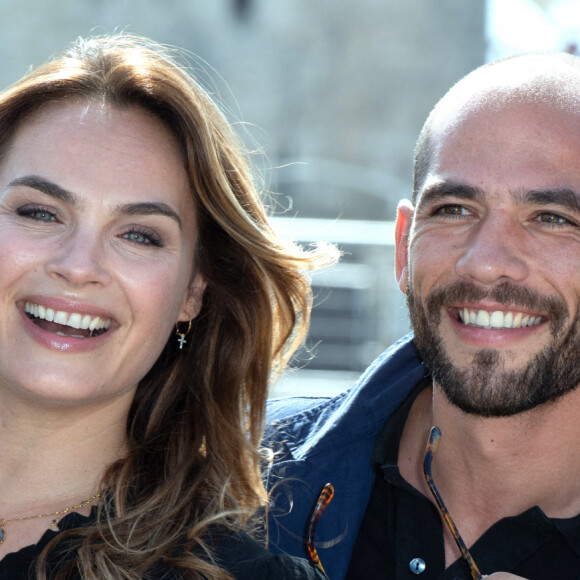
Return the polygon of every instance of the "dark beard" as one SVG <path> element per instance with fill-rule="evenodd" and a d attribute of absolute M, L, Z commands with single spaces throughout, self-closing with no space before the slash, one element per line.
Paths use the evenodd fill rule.
<path fill-rule="evenodd" d="M 580 385 L 580 314 L 576 315 L 567 332 L 562 331 L 569 314 L 566 304 L 558 298 L 543 296 L 527 288 L 505 282 L 488 291 L 473 286 L 464 282 L 458 282 L 450 286 L 433 291 L 427 298 L 425 308 L 416 298 L 411 284 L 408 285 L 407 302 L 416 345 L 426 365 L 450 402 L 467 413 L 488 417 L 511 416 L 556 400 Z M 550 318 L 551 342 L 519 370 L 505 370 L 505 356 L 500 350 L 491 348 L 483 349 L 476 353 L 470 366 L 465 369 L 458 368 L 447 353 L 438 329 L 442 312 L 446 305 L 459 302 L 476 301 L 486 297 L 501 304 L 508 304 L 510 310 L 516 310 L 512 305 L 548 314 Z"/>

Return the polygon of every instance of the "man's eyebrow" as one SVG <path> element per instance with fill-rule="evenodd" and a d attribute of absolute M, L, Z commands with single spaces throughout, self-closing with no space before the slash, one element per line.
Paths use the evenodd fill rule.
<path fill-rule="evenodd" d="M 417 208 L 444 200 L 449 197 L 479 201 L 483 200 L 485 196 L 483 190 L 477 187 L 454 182 L 440 181 L 430 185 L 420 193 Z"/>
<path fill-rule="evenodd" d="M 530 204 L 545 205 L 557 204 L 572 211 L 580 213 L 580 195 L 574 190 L 570 188 L 547 188 L 545 189 L 539 189 L 519 191 L 514 194 L 515 202 L 520 205 Z M 449 197 L 482 201 L 485 197 L 484 191 L 480 188 L 464 184 L 452 182 L 445 182 L 441 181 L 433 184 L 425 189 L 421 194 L 419 200 L 418 207 L 435 203 Z"/>
<path fill-rule="evenodd" d="M 549 188 L 547 189 L 530 190 L 516 193 L 515 199 L 518 204 L 558 205 L 575 212 L 580 213 L 580 195 L 571 188 Z"/>
<path fill-rule="evenodd" d="M 31 175 L 14 179 L 9 183 L 9 187 L 23 186 L 32 188 L 62 201 L 72 207 L 78 207 L 81 205 L 78 196 L 47 179 L 36 175 Z M 182 221 L 178 213 L 167 204 L 163 202 L 138 202 L 119 205 L 114 208 L 114 214 L 119 215 L 160 215 L 168 217 L 176 221 L 180 229 L 183 229 Z"/>
<path fill-rule="evenodd" d="M 78 198 L 72 193 L 64 189 L 58 185 L 42 177 L 34 175 L 15 178 L 9 183 L 9 187 L 14 187 L 23 186 L 38 190 L 48 195 L 64 202 L 71 206 L 76 207 L 79 205 Z"/>

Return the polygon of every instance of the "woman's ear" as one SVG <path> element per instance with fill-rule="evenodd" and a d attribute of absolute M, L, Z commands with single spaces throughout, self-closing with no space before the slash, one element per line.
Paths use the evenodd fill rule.
<path fill-rule="evenodd" d="M 178 320 L 181 321 L 186 321 L 191 320 L 199 314 L 202 306 L 203 296 L 206 286 L 206 280 L 198 273 L 190 285 L 188 292 L 184 299 Z"/>
<path fill-rule="evenodd" d="M 397 210 L 397 217 L 395 227 L 395 273 L 397 282 L 400 290 L 406 294 L 408 278 L 408 239 L 411 226 L 414 208 L 412 204 L 409 200 L 404 199 L 399 202 Z"/>

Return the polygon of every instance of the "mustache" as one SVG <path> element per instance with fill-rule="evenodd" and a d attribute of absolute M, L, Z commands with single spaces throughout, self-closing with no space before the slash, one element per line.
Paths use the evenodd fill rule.
<path fill-rule="evenodd" d="M 525 286 L 511 282 L 505 281 L 491 288 L 482 288 L 464 281 L 458 281 L 449 285 L 435 289 L 428 296 L 425 303 L 425 309 L 430 320 L 436 324 L 439 323 L 443 307 L 456 302 L 468 302 L 486 299 L 505 305 L 507 310 L 519 307 L 549 315 L 552 333 L 556 334 L 569 314 L 566 304 L 561 298 L 549 295 L 542 294 L 537 291 Z"/>

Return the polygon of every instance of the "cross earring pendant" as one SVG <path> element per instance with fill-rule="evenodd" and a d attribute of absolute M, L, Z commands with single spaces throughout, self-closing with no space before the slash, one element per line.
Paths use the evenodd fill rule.
<path fill-rule="evenodd" d="M 185 334 L 180 334 L 178 339 L 179 345 L 179 349 L 181 350 L 183 349 L 183 345 L 187 342 L 185 338 Z"/>

